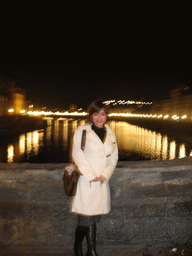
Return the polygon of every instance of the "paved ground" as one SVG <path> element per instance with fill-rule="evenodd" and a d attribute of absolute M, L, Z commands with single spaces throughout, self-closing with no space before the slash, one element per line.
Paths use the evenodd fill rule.
<path fill-rule="evenodd" d="M 74 255 L 72 248 L 67 248 L 51 247 L 51 248 L 43 246 L 44 247 L 26 247 L 12 246 L 1 251 L 1 255 L 4 256 L 24 256 L 22 255 L 31 256 L 43 256 L 47 255 L 49 256 L 53 255 L 60 256 L 58 255 L 66 256 L 70 256 Z M 99 256 L 105 255 L 106 256 L 111 256 L 115 255 L 122 256 L 132 256 L 141 255 L 145 256 L 156 255 L 165 255 L 161 253 L 165 250 L 160 247 L 156 247 L 148 249 L 146 248 L 131 246 L 117 246 L 113 245 L 115 246 L 98 246 L 97 248 L 97 252 Z M 86 249 L 83 251 L 86 252 Z"/>
<path fill-rule="evenodd" d="M 97 239 L 98 243 L 97 250 L 99 256 L 118 255 L 150 256 L 188 255 L 192 256 L 192 239 L 190 239 L 192 232 L 192 158 L 188 158 L 175 161 L 150 162 L 145 161 L 141 163 L 129 163 L 128 167 L 123 163 L 119 164 L 111 180 L 110 184 L 112 200 L 112 211 L 104 217 L 98 225 L 98 230 Z M 0 178 L 0 191 L 1 195 L 0 204 L 0 255 L 5 256 L 54 255 L 73 256 L 73 242 L 76 223 L 76 216 L 68 213 L 69 201 L 64 192 L 62 181 L 63 172 L 59 166 L 43 165 L 34 165 L 27 167 L 23 165 L 1 165 Z M 180 243 L 186 243 L 187 238 L 190 240 L 188 244 L 170 245 L 168 241 L 180 241 Z M 176 253 L 170 250 L 176 247 Z M 169 248 L 164 244 L 168 244 Z"/>
<path fill-rule="evenodd" d="M 97 247 L 97 251 L 99 256 L 156 256 L 176 256 L 180 255 L 191 256 L 192 254 L 192 239 L 189 238 L 187 243 L 185 244 L 166 245 L 166 246 L 161 245 L 157 245 L 153 247 L 144 247 L 137 245 L 107 245 L 109 246 L 99 245 Z M 74 256 L 72 245 L 70 248 L 63 248 L 59 246 L 51 246 L 53 247 L 43 245 L 43 246 L 38 245 L 33 246 L 29 245 L 23 246 L 13 245 L 15 246 L 8 246 L 0 249 L 0 255 L 3 256 L 25 256 L 23 255 L 30 256 L 45 256 L 45 255 L 49 256 L 53 255 L 60 256 L 58 255 L 65 256 Z M 86 252 L 86 245 L 84 248 L 84 252 Z"/>

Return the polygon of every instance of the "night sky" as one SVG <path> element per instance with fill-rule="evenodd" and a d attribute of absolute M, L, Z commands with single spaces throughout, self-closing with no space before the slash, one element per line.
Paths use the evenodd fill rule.
<path fill-rule="evenodd" d="M 70 13 L 51 6 L 54 17 L 39 11 L 35 17 L 28 14 L 30 18 L 24 24 L 22 20 L 15 30 L 12 26 L 13 31 L 11 44 L 1 49 L 6 49 L 5 61 L 1 61 L 1 69 L 15 79 L 16 86 L 26 89 L 27 99 L 36 105 L 61 109 L 65 109 L 72 103 L 77 103 L 77 107 L 86 107 L 93 100 L 97 98 L 109 99 L 116 98 L 151 101 L 169 97 L 170 90 L 182 86 L 191 86 L 191 35 L 189 6 L 174 3 L 174 6 L 164 6 L 159 4 L 147 6 L 143 2 L 143 6 L 111 6 L 104 7 L 95 6 L 88 12 L 80 12 L 77 5 Z M 27 29 L 23 28 L 27 23 Z"/>
<path fill-rule="evenodd" d="M 191 85 L 189 73 L 177 69 L 165 70 L 146 69 L 144 65 L 137 69 L 124 70 L 124 67 L 111 67 L 109 64 L 106 68 L 96 67 L 70 68 L 68 69 L 60 67 L 43 67 L 17 67 L 11 68 L 11 72 L 15 78 L 16 86 L 26 89 L 27 98 L 36 105 L 41 106 L 45 106 L 53 108 L 64 109 L 68 107 L 72 103 L 77 103 L 77 107 L 85 107 L 93 100 L 97 98 L 110 99 L 126 99 L 151 101 L 168 97 L 170 90 L 183 85 Z"/>

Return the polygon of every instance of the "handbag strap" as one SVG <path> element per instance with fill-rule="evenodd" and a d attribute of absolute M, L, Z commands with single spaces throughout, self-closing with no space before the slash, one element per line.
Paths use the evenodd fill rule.
<path fill-rule="evenodd" d="M 84 152 L 86 138 L 86 132 L 85 128 L 82 132 L 82 139 L 81 144 L 81 148 Z"/>

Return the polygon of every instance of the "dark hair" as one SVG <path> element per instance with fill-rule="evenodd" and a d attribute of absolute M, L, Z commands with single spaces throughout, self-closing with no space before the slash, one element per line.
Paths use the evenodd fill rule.
<path fill-rule="evenodd" d="M 89 105 L 88 109 L 87 113 L 88 111 L 88 114 L 87 119 L 90 124 L 92 121 L 92 114 L 96 112 L 98 112 L 102 109 L 104 109 L 104 110 L 107 116 L 109 112 L 109 107 L 104 104 L 102 100 L 96 100 L 94 101 Z"/>

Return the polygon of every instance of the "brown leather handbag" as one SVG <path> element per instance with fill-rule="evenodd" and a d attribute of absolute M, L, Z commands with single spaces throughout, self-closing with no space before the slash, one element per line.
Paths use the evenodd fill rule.
<path fill-rule="evenodd" d="M 66 195 L 69 196 L 74 196 L 76 194 L 77 184 L 80 175 L 81 175 L 77 168 L 74 164 L 71 164 L 65 168 L 63 177 L 63 181 Z M 82 135 L 81 148 L 83 151 L 85 147 L 86 135 L 86 130 L 83 130 Z M 72 169 L 71 174 L 67 171 L 70 169 Z"/>

